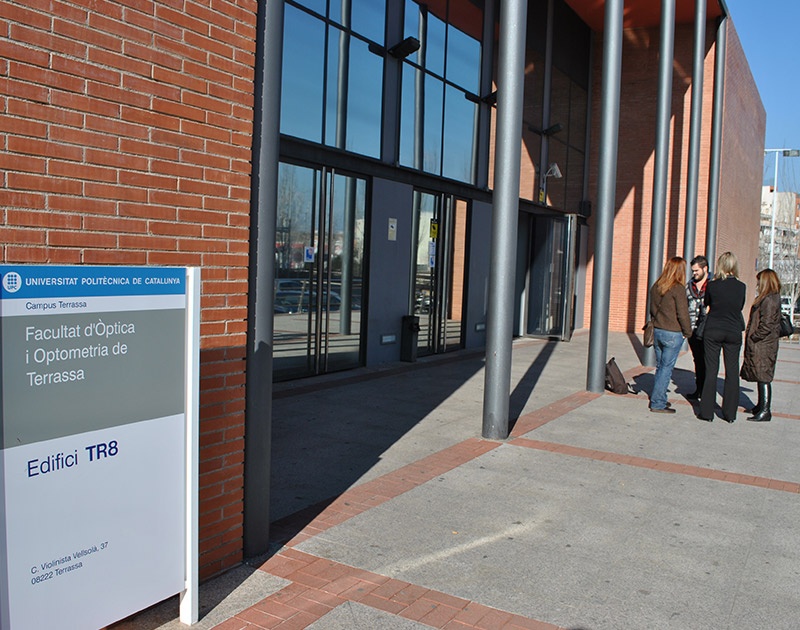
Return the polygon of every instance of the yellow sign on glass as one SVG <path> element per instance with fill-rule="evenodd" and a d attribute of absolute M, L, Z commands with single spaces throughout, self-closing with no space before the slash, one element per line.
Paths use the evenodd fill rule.
<path fill-rule="evenodd" d="M 430 239 L 438 239 L 438 234 L 439 224 L 436 219 L 431 219 L 430 226 Z"/>

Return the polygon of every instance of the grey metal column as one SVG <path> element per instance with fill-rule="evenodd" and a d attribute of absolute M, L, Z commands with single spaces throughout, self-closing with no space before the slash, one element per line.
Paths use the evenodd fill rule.
<path fill-rule="evenodd" d="M 261 554 L 268 550 L 271 450 L 273 295 L 275 232 L 277 210 L 280 127 L 280 104 L 283 40 L 283 22 L 284 2 L 279 0 L 258 3 L 256 55 L 252 185 L 251 196 L 251 254 L 249 286 L 250 305 L 248 328 L 246 390 L 244 474 L 243 550 L 245 557 Z"/>
<path fill-rule="evenodd" d="M 706 10 L 706 0 L 696 0 L 692 84 L 692 98 L 690 120 L 690 131 L 687 182 L 687 196 L 684 235 L 684 258 L 691 260 L 695 255 L 696 226 L 697 214 L 700 145 L 701 139 L 705 46 Z"/>
<path fill-rule="evenodd" d="M 594 264 L 592 284 L 592 299 L 587 377 L 587 391 L 603 392 L 605 384 L 605 367 L 608 337 L 611 273 L 613 249 L 613 226 L 614 222 L 620 98 L 623 10 L 623 0 L 607 0 L 605 7 L 601 94 L 598 182 Z"/>
<path fill-rule="evenodd" d="M 544 69 L 543 86 L 543 95 L 541 129 L 545 130 L 549 128 L 551 123 L 552 68 L 552 61 L 554 10 L 554 0 L 547 0 L 547 7 Z M 537 200 L 547 205 L 547 173 L 549 166 L 549 134 L 543 132 L 540 136 L 540 161 L 536 175 L 539 182 L 537 194 Z"/>
<path fill-rule="evenodd" d="M 482 436 L 491 439 L 505 439 L 508 435 L 508 423 L 511 371 L 514 275 L 516 252 L 516 230 L 518 219 L 521 145 L 522 110 L 524 91 L 524 73 L 527 0 L 510 0 L 501 3 L 498 75 L 497 130 L 495 156 L 495 179 L 488 295 L 486 361 Z"/>
<path fill-rule="evenodd" d="M 716 238 L 718 218 L 721 156 L 722 126 L 724 99 L 726 48 L 728 18 L 724 15 L 719 21 L 716 34 L 714 83 L 714 91 L 710 165 L 709 180 L 709 190 L 705 254 L 709 261 L 709 271 L 713 271 L 716 258 Z"/>
<path fill-rule="evenodd" d="M 675 0 L 662 0 L 660 36 L 657 117 L 652 211 L 651 219 L 649 265 L 648 272 L 648 289 L 657 281 L 663 267 L 667 191 L 669 156 L 670 129 L 674 46 L 675 12 Z M 643 365 L 655 366 L 655 353 L 653 347 L 645 348 L 642 361 Z M 649 293 L 648 291 L 647 310 L 647 318 L 649 321 Z"/>

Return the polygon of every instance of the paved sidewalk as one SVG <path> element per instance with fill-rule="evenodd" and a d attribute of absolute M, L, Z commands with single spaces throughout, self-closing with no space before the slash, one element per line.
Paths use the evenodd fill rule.
<path fill-rule="evenodd" d="M 513 350 L 512 435 L 504 442 L 481 439 L 483 356 L 467 352 L 278 386 L 274 401 L 272 553 L 201 587 L 202 629 L 312 628 L 322 630 L 446 628 L 611 630 L 668 628 L 721 630 L 796 629 L 800 627 L 800 544 L 795 532 L 800 518 L 800 345 L 782 341 L 775 382 L 772 423 L 749 423 L 741 407 L 736 424 L 700 422 L 682 393 L 693 390 L 692 356 L 683 353 L 674 372 L 670 396 L 676 415 L 651 414 L 646 407 L 653 372 L 639 365 L 637 338 L 611 333 L 608 354 L 615 357 L 638 394 L 585 393 L 588 333 L 580 332 L 568 343 L 519 340 Z M 174 599 L 115 626 L 121 628 L 180 628 Z M 741 406 L 755 401 L 753 384 L 742 382 Z"/>

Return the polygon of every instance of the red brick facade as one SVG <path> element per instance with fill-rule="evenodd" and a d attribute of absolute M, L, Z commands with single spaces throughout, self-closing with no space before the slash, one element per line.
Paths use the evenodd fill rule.
<path fill-rule="evenodd" d="M 625 30 L 623 40 L 621 100 L 613 254 L 613 272 L 610 297 L 609 329 L 616 331 L 638 332 L 645 321 L 654 176 L 659 38 L 659 28 Z M 742 280 L 753 288 L 755 280 L 754 262 L 758 246 L 762 152 L 752 147 L 763 147 L 765 113 L 737 36 L 732 26 L 728 31 L 720 193 L 717 244 L 717 255 L 729 249 L 740 259 Z M 673 74 L 670 155 L 667 190 L 664 257 L 683 256 L 686 207 L 692 89 L 693 24 L 676 26 Z M 699 168 L 695 254 L 705 254 L 714 83 L 715 29 L 710 24 L 706 33 L 707 50 L 704 67 L 702 122 Z M 598 36 L 595 49 L 593 104 L 593 138 L 598 139 L 602 38 Z M 597 173 L 597 145 L 595 141 L 590 170 L 590 192 L 596 209 Z M 591 304 L 593 257 L 589 251 L 585 304 Z M 594 240 L 593 223 L 590 218 L 590 244 Z M 589 309 L 582 326 L 589 327 Z M 743 225 L 755 226 L 752 230 L 742 230 Z"/>
<path fill-rule="evenodd" d="M 4 2 L 0 8 L 0 194 L 2 261 L 12 263 L 171 265 L 202 267 L 200 528 L 201 578 L 236 564 L 242 557 L 242 493 L 245 355 L 247 303 L 251 139 L 256 0 L 97 2 L 25 2 Z"/>

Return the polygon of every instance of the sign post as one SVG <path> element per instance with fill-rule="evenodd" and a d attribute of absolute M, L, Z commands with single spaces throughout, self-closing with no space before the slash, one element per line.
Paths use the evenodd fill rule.
<path fill-rule="evenodd" d="M 181 621 L 197 621 L 197 411 L 199 320 L 199 271 L 185 268 L 2 265 L 0 269 L 0 348 L 2 360 L 0 423 L 0 549 L 0 630 L 49 627 L 100 628 L 175 594 L 181 594 Z"/>

